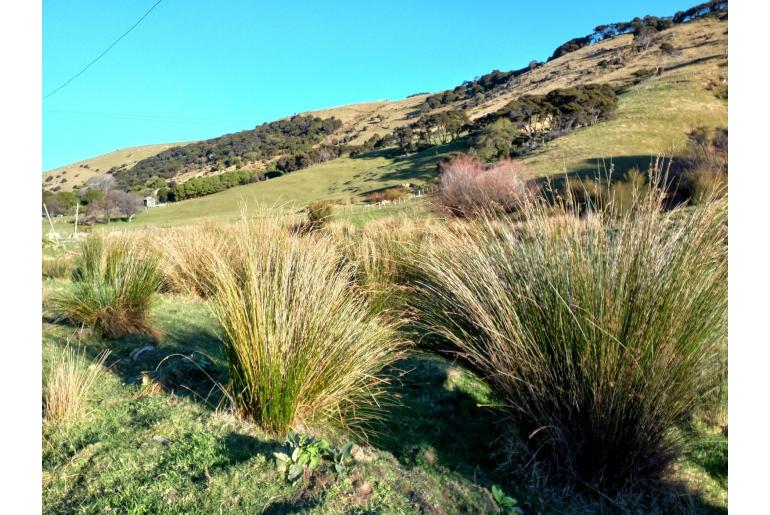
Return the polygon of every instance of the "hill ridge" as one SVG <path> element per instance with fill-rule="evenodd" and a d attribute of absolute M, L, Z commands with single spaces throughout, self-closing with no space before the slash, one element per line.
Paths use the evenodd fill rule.
<path fill-rule="evenodd" d="M 552 58 L 545 63 L 535 63 L 526 68 L 505 72 L 494 71 L 473 81 L 467 81 L 454 89 L 432 94 L 423 93 L 392 101 L 382 100 L 356 102 L 340 106 L 309 111 L 280 119 L 268 124 L 292 119 L 297 116 L 315 116 L 321 118 L 335 118 L 342 122 L 342 127 L 319 142 L 312 143 L 313 149 L 323 144 L 354 147 L 363 145 L 374 138 L 384 138 L 398 129 L 413 123 L 422 113 L 461 109 L 466 111 L 469 119 L 474 120 L 495 111 L 514 98 L 528 94 L 543 94 L 555 88 L 600 81 L 626 85 L 637 79 L 634 74 L 649 66 L 668 68 L 689 65 L 681 59 L 692 57 L 684 49 L 677 54 L 663 55 L 656 45 L 617 62 L 619 55 L 637 37 L 629 32 L 584 45 Z M 43 175 L 45 189 L 57 188 L 66 190 L 83 183 L 94 174 L 83 173 L 82 165 L 115 153 L 126 152 L 131 149 L 121 149 L 114 152 L 55 169 Z M 476 82 L 482 83 L 487 76 L 492 76 L 492 87 L 480 98 L 464 98 L 426 109 L 426 100 Z M 719 22 L 712 17 L 698 19 L 685 24 L 673 25 L 659 32 L 665 40 L 677 39 L 681 33 L 687 33 L 685 39 L 694 44 L 704 35 L 692 29 Z M 235 169 L 238 165 L 221 163 L 218 168 L 194 167 L 174 177 L 177 182 L 183 182 L 194 177 Z M 144 159 L 153 159 L 178 144 L 161 144 L 131 148 L 152 149 Z M 239 165 L 262 170 L 281 156 L 275 155 L 268 158 Z M 137 161 L 118 163 L 112 167 L 114 172 L 137 166 Z M 721 45 L 715 30 L 714 34 L 706 35 L 708 41 Z M 505 78 L 499 83 L 494 83 L 495 74 Z M 245 131 L 239 131 L 213 139 L 225 138 Z M 723 55 L 718 53 L 707 57 L 718 59 Z M 727 2 L 710 2 L 718 6 Z M 105 173 L 104 167 L 98 167 L 100 173 Z M 344 147 L 343 152 L 351 150 Z"/>

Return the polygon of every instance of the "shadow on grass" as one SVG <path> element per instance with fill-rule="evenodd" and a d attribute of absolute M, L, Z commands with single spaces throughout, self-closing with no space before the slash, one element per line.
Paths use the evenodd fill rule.
<path fill-rule="evenodd" d="M 726 55 L 716 54 L 715 55 L 711 55 L 697 58 L 667 67 L 664 69 L 664 73 L 672 71 L 694 65 L 699 64 L 713 60 L 718 59 L 727 59 Z"/>
<path fill-rule="evenodd" d="M 218 468 L 225 468 L 245 462 L 258 455 L 262 455 L 272 459 L 274 453 L 280 446 L 277 442 L 264 440 L 258 438 L 250 435 L 234 432 L 230 432 L 224 439 L 222 443 L 223 449 L 223 453 L 226 458 L 226 462 L 218 466 Z"/>
<path fill-rule="evenodd" d="M 381 158 L 393 159 L 397 158 L 400 154 L 399 148 L 394 147 L 386 148 L 375 150 L 369 152 L 361 153 L 352 158 L 358 160 L 363 160 Z"/>
<path fill-rule="evenodd" d="M 559 172 L 545 176 L 538 176 L 533 179 L 535 183 L 544 186 L 550 185 L 551 190 L 563 192 L 567 181 L 574 182 L 576 186 L 582 181 L 597 180 L 605 185 L 609 182 L 614 183 L 626 180 L 631 170 L 637 170 L 643 174 L 649 183 L 650 171 L 655 166 L 656 156 L 646 155 L 633 155 L 631 156 L 607 157 L 596 157 L 585 159 L 573 170 L 565 173 Z M 662 172 L 668 174 L 664 178 L 672 192 L 675 193 L 676 187 L 687 167 L 685 160 L 678 156 L 664 156 L 659 164 Z M 683 201 L 684 199 L 673 199 L 672 200 Z"/>
<path fill-rule="evenodd" d="M 401 383 L 397 391 L 400 402 L 398 406 L 388 410 L 385 417 L 375 429 L 377 436 L 371 442 L 381 449 L 389 451 L 406 467 L 431 467 L 440 465 L 462 474 L 481 484 L 489 486 L 492 479 L 503 480 L 494 470 L 498 464 L 494 456 L 496 439 L 502 434 L 501 427 L 505 417 L 500 411 L 487 406 L 480 406 L 478 399 L 449 383 L 451 363 L 445 359 L 423 354 L 402 361 L 396 367 L 405 373 L 398 373 L 397 381 Z"/>
<path fill-rule="evenodd" d="M 120 376 L 125 384 L 138 384 L 149 379 L 156 381 L 172 394 L 191 398 L 213 408 L 217 406 L 222 397 L 221 385 L 227 381 L 227 372 L 218 339 L 215 334 L 201 327 L 189 326 L 176 328 L 171 332 L 164 333 L 159 342 L 147 337 L 133 336 L 109 342 L 111 353 L 108 362 L 113 372 Z M 94 355 L 101 351 L 103 344 L 85 347 L 91 349 Z"/>
<path fill-rule="evenodd" d="M 706 435 L 700 433 L 693 427 L 687 427 L 683 430 L 685 437 L 692 443 L 685 456 L 689 462 L 698 467 L 722 488 L 726 489 L 728 485 L 728 439 L 726 435 L 726 428 L 717 433 Z"/>
<path fill-rule="evenodd" d="M 613 179 L 618 180 L 622 180 L 633 169 L 637 169 L 642 172 L 646 173 L 655 160 L 655 156 L 647 155 L 633 155 L 629 156 L 608 157 L 604 156 L 587 158 L 581 161 L 579 165 L 572 171 L 565 173 L 556 173 L 549 176 L 554 180 L 563 180 L 564 177 L 582 179 L 590 179 L 598 177 L 606 178 L 610 171 L 613 170 Z"/>
<path fill-rule="evenodd" d="M 408 182 L 417 180 L 425 182 L 429 182 L 438 176 L 437 164 L 440 159 L 453 152 L 466 152 L 470 146 L 467 136 L 447 144 L 436 145 L 409 155 L 401 155 L 397 149 L 393 148 L 384 149 L 357 156 L 356 159 L 362 159 L 380 157 L 385 157 L 393 160 L 393 165 L 390 169 L 378 174 L 379 180 Z M 377 190 L 359 192 L 363 194 L 372 192 Z"/>
<path fill-rule="evenodd" d="M 400 405 L 388 411 L 387 415 L 375 429 L 378 435 L 370 442 L 378 448 L 392 453 L 401 465 L 409 469 L 417 468 L 429 474 L 440 468 L 445 468 L 485 488 L 497 484 L 517 498 L 525 511 L 590 513 L 598 511 L 637 513 L 643 507 L 650 507 L 650 513 L 726 513 L 723 508 L 712 503 L 700 492 L 693 491 L 683 482 L 666 481 L 637 491 L 624 492 L 612 498 L 604 496 L 600 498 L 588 491 L 577 492 L 549 482 L 526 464 L 528 460 L 526 454 L 506 455 L 506 438 L 515 430 L 503 412 L 493 406 L 495 402 L 490 393 L 469 373 L 461 369 L 458 364 L 432 355 L 422 354 L 406 359 L 397 365 L 398 373 Z M 726 453 L 723 466 L 718 449 L 709 449 L 713 452 L 704 457 L 704 461 L 712 463 L 717 475 L 723 473 L 726 482 Z"/>
<path fill-rule="evenodd" d="M 278 515 L 293 514 L 314 508 L 320 503 L 321 498 L 310 498 L 308 499 L 303 498 L 296 500 L 284 500 L 271 502 L 262 512 L 263 515 Z"/>
<path fill-rule="evenodd" d="M 216 407 L 222 398 L 221 386 L 227 381 L 227 369 L 222 349 L 214 325 L 205 312 L 205 306 L 198 304 L 183 304 L 179 306 L 165 301 L 154 317 L 161 336 L 157 339 L 142 335 L 131 335 L 116 339 L 105 340 L 90 332 L 49 317 L 43 321 L 51 324 L 51 332 L 45 336 L 61 346 L 77 341 L 92 361 L 106 349 L 111 351 L 105 365 L 126 384 L 139 384 L 155 381 L 167 391 L 175 395 L 193 399 L 211 408 Z"/>

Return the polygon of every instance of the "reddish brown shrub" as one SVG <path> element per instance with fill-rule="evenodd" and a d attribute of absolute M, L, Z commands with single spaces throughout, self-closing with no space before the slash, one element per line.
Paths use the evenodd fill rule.
<path fill-rule="evenodd" d="M 528 169 L 518 161 L 504 160 L 491 164 L 485 164 L 470 156 L 462 154 L 439 163 L 440 177 L 439 190 L 435 200 L 436 207 L 440 210 L 458 216 L 470 217 L 483 212 L 496 211 L 510 212 L 515 211 L 522 201 L 533 196 L 536 192 L 536 187 L 524 179 Z"/>

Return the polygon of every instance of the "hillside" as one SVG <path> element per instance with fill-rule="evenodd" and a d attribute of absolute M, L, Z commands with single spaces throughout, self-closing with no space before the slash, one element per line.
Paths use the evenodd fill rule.
<path fill-rule="evenodd" d="M 281 207 L 290 212 L 295 212 L 311 201 L 337 199 L 347 203 L 355 196 L 408 182 L 417 186 L 427 185 L 433 177 L 437 159 L 449 152 L 463 150 L 463 142 L 426 150 L 406 157 L 393 156 L 389 151 L 373 152 L 357 158 L 343 157 L 266 181 L 233 188 L 216 194 L 169 204 L 165 207 L 145 211 L 136 216 L 135 222 L 144 225 L 177 225 L 203 220 L 235 220 L 241 215 L 241 206 L 256 205 Z"/>
<path fill-rule="evenodd" d="M 206 197 L 172 204 L 161 211 L 142 213 L 137 219 L 146 223 L 181 223 L 191 217 L 235 217 L 243 200 L 274 204 L 289 202 L 300 206 L 312 200 L 332 198 L 347 200 L 362 193 L 405 182 L 420 184 L 430 181 L 435 174 L 435 162 L 448 152 L 468 150 L 467 136 L 449 146 L 441 145 L 400 157 L 386 150 L 367 151 L 366 142 L 374 138 L 392 137 L 393 130 L 415 123 L 424 112 L 463 111 L 472 123 L 523 95 L 542 95 L 555 89 L 603 83 L 619 88 L 617 112 L 601 123 L 580 128 L 546 143 L 521 159 L 538 175 L 596 169 L 601 160 L 614 160 L 620 168 L 645 167 L 651 155 L 674 155 L 685 145 L 687 133 L 698 126 L 727 126 L 727 102 L 724 98 L 727 86 L 727 19 L 710 16 L 679 24 L 658 33 L 655 43 L 644 49 L 636 48 L 634 35 L 624 34 L 603 40 L 526 69 L 510 72 L 494 72 L 460 87 L 489 84 L 472 98 L 461 98 L 431 107 L 427 105 L 432 95 L 423 94 L 396 101 L 368 102 L 299 114 L 333 121 L 340 126 L 319 140 L 316 134 L 300 141 L 305 164 L 290 164 L 286 175 Z M 161 175 L 181 182 L 194 177 L 236 169 L 236 165 L 197 168 L 193 159 L 175 175 Z M 274 166 L 283 151 L 277 149 L 252 162 L 238 155 L 238 165 L 264 170 L 270 161 Z M 166 155 L 173 155 L 172 145 L 145 147 L 150 158 L 120 174 L 130 173 Z M 68 187 L 97 173 L 83 169 L 76 178 L 69 167 Z M 335 156 L 358 146 L 364 151 L 363 157 Z M 240 133 L 208 141 L 226 141 Z M 123 151 L 139 160 L 138 152 Z M 315 159 L 322 149 L 325 156 Z M 48 188 L 57 182 L 43 183 Z"/>
<path fill-rule="evenodd" d="M 718 98 L 720 85 L 726 88 L 727 70 L 727 22 L 710 19 L 702 19 L 667 31 L 672 45 L 682 53 L 669 59 L 654 55 L 640 56 L 631 70 L 615 70 L 602 75 L 602 80 L 621 82 L 629 81 L 636 70 L 661 66 L 665 70 L 658 76 L 650 77 L 631 87 L 620 98 L 617 111 L 612 119 L 554 140 L 523 160 L 535 170 L 544 174 L 562 171 L 570 172 L 597 168 L 597 159 L 615 159 L 623 169 L 635 165 L 646 167 L 650 157 L 660 154 L 668 156 L 676 155 L 685 145 L 688 132 L 698 126 L 710 127 L 727 126 L 727 100 Z M 602 49 L 589 47 L 554 61 L 555 66 L 571 55 L 575 58 L 594 63 L 601 55 Z M 629 44 L 629 36 L 620 36 L 612 44 Z M 569 63 L 561 63 L 565 68 Z"/>
<path fill-rule="evenodd" d="M 727 125 L 727 101 L 716 97 L 714 86 L 727 76 L 727 48 L 726 21 L 703 19 L 671 29 L 666 36 L 682 53 L 671 58 L 652 52 L 634 59 L 631 70 L 620 69 L 607 72 L 601 78 L 630 83 L 635 82 L 634 72 L 660 62 L 667 70 L 631 85 L 619 97 L 617 110 L 610 119 L 553 140 L 522 159 L 537 176 L 594 170 L 613 161 L 621 172 L 635 165 L 643 169 L 655 155 L 675 155 L 685 144 L 688 132 L 698 126 L 714 127 Z M 450 145 L 437 146 L 404 158 L 385 151 L 374 152 L 358 158 L 344 157 L 263 182 L 239 187 L 207 197 L 184 201 L 138 215 L 136 221 L 141 224 L 164 225 L 187 223 L 204 218 L 237 219 L 242 203 L 281 204 L 291 203 L 295 209 L 313 200 L 335 198 L 345 200 L 369 191 L 406 182 L 425 184 L 435 176 L 435 162 L 447 153 L 466 149 L 467 140 L 460 140 Z M 579 79 L 581 74 L 575 72 L 576 63 L 594 63 L 609 51 L 615 52 L 630 44 L 630 36 L 622 36 L 551 61 L 536 71 L 542 77 L 562 68 L 567 76 L 559 75 L 550 84 L 563 86 Z M 407 112 L 425 96 L 408 99 L 409 103 L 379 103 L 351 106 L 312 113 L 318 116 L 336 116 L 355 130 L 365 129 L 360 137 L 367 137 L 368 114 L 391 107 L 391 123 L 404 122 L 392 113 Z M 538 77 L 529 77 L 513 91 L 504 93 L 493 101 L 499 107 L 519 92 L 545 91 L 549 86 L 536 83 Z M 494 108 L 474 111 L 474 116 L 478 117 Z"/>
<path fill-rule="evenodd" d="M 105 174 L 110 168 L 123 166 L 131 167 L 141 160 L 156 155 L 160 152 L 186 143 L 162 143 L 124 148 L 105 154 L 46 171 L 43 176 L 43 187 L 52 191 L 57 187 L 64 191 L 70 191 L 76 186 L 83 184 L 92 177 Z"/>

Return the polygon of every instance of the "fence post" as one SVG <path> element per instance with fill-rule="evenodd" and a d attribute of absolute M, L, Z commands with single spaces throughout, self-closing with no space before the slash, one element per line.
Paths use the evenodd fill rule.
<path fill-rule="evenodd" d="M 58 234 L 55 230 L 51 219 L 45 203 L 43 203 L 43 205 L 46 215 L 47 218 L 51 227 L 51 234 L 53 238 L 54 238 L 57 244 L 58 244 L 59 239 Z"/>

